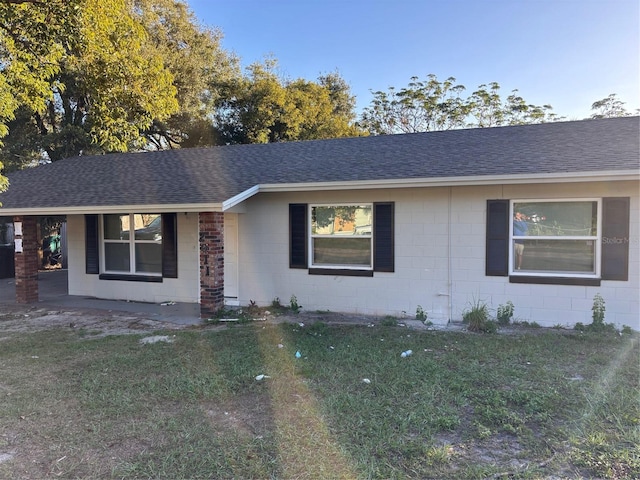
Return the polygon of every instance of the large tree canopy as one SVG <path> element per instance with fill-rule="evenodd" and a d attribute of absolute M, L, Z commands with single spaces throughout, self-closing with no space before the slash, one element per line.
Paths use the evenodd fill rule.
<path fill-rule="evenodd" d="M 315 82 L 299 79 L 292 81 L 281 78 L 277 73 L 277 61 L 269 59 L 265 62 L 251 65 L 248 69 L 248 74 L 233 85 L 228 98 L 224 99 L 216 117 L 216 125 L 224 143 L 262 143 L 286 141 L 332 138 L 363 135 L 365 131 L 355 126 L 355 100 L 351 94 L 347 83 L 336 73 L 322 76 Z"/>
<path fill-rule="evenodd" d="M 83 152 L 124 151 L 141 146 L 145 141 L 143 132 L 151 126 L 154 119 L 164 119 L 179 109 L 172 74 L 165 65 L 161 53 L 153 44 L 143 25 L 133 16 L 130 3 L 126 0 L 55 0 L 44 2 L 14 2 L 2 0 L 0 4 L 0 76 L 6 87 L 2 95 L 16 99 L 11 108 L 3 112 L 4 125 L 20 133 L 16 138 L 20 141 L 34 141 L 18 149 L 12 135 L 7 141 L 9 156 L 4 149 L 2 159 L 18 168 L 33 158 L 45 155 L 50 161 Z"/>
<path fill-rule="evenodd" d="M 469 96 L 462 95 L 466 89 L 463 85 L 457 84 L 454 76 L 440 82 L 435 75 L 429 74 L 424 82 L 413 76 L 407 87 L 397 90 L 391 86 L 387 92 L 379 91 L 373 92 L 374 97 L 369 107 L 365 108 L 359 123 L 373 134 L 409 133 L 469 127 L 490 127 L 504 125 L 514 125 L 554 121 L 560 118 L 553 113 L 550 105 L 537 106 L 528 103 L 514 90 L 505 100 L 500 94 L 500 85 L 496 82 L 481 85 Z"/>

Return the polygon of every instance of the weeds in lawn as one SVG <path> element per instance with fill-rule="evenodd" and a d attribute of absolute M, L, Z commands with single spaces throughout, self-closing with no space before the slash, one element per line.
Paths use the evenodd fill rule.
<path fill-rule="evenodd" d="M 380 325 L 385 327 L 396 326 L 398 325 L 398 320 L 395 316 L 387 315 L 381 320 Z"/>
<path fill-rule="evenodd" d="M 4 373 L 0 382 L 0 452 L 16 452 L 14 458 L 0 464 L 0 478 L 212 478 L 424 478 L 606 478 L 629 479 L 640 477 L 639 335 L 544 330 L 518 335 L 471 335 L 461 332 L 417 332 L 391 325 L 371 327 L 345 326 L 254 323 L 231 329 L 175 332 L 175 342 L 140 345 L 138 336 L 115 336 L 87 340 L 71 329 L 3 338 L 0 360 Z M 414 354 L 401 359 L 399 353 L 411 349 Z M 260 373 L 269 377 L 259 382 L 254 379 Z"/>
<path fill-rule="evenodd" d="M 291 311 L 296 314 L 299 313 L 302 308 L 298 303 L 297 299 L 295 295 L 292 295 L 290 299 L 290 304 L 289 306 Z"/>
<path fill-rule="evenodd" d="M 511 321 L 513 317 L 514 313 L 514 304 L 509 300 L 504 305 L 500 304 L 498 307 L 496 316 L 497 320 L 500 325 L 508 325 Z"/>
<path fill-rule="evenodd" d="M 497 326 L 494 322 L 490 320 L 490 316 L 489 307 L 487 303 L 481 300 L 477 299 L 462 313 L 463 323 L 467 324 L 469 331 L 485 333 L 495 333 L 497 330 Z"/>

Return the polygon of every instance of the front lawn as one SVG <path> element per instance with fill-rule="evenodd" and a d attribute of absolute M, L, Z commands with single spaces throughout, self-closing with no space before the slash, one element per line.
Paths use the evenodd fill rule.
<path fill-rule="evenodd" d="M 141 336 L 90 337 L 89 332 L 73 329 L 4 336 L 0 341 L 0 478 L 260 478 L 382 478 L 505 478 L 640 478 L 640 373 L 638 336 L 540 329 L 532 333 L 486 335 L 457 332 L 420 332 L 397 326 L 341 326 L 255 323 L 169 334 L 170 343 L 140 344 Z"/>

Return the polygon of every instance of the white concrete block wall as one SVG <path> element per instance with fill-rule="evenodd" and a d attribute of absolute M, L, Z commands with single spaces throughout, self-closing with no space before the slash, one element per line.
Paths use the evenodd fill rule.
<path fill-rule="evenodd" d="M 69 274 L 69 295 L 76 295 L 119 300 L 132 300 L 158 303 L 165 301 L 171 301 L 191 303 L 198 303 L 199 297 L 198 215 L 194 213 L 179 213 L 177 217 L 178 229 L 178 279 L 165 278 L 162 283 L 133 282 L 110 280 L 100 280 L 97 275 L 89 275 L 85 273 L 84 215 L 69 215 L 67 218 L 69 258 L 68 264 Z"/>
<path fill-rule="evenodd" d="M 434 323 L 446 323 L 447 319 L 460 320 L 465 309 L 478 300 L 487 302 L 493 311 L 509 300 L 515 304 L 515 318 L 547 326 L 591 323 L 591 308 L 594 294 L 600 291 L 606 302 L 606 321 L 639 329 L 640 306 L 639 203 L 637 182 L 614 183 L 601 182 L 585 184 L 494 186 L 411 189 L 365 190 L 260 194 L 246 201 L 246 213 L 239 214 L 239 301 L 247 305 L 251 299 L 261 305 L 269 305 L 276 296 L 286 305 L 293 294 L 306 310 L 326 310 L 381 315 L 414 315 L 418 305 L 422 306 Z M 603 281 L 601 287 L 543 285 L 509 283 L 508 277 L 485 277 L 486 200 L 500 198 L 512 199 L 577 198 L 606 196 L 631 196 L 630 277 L 628 282 Z M 350 203 L 395 201 L 395 273 L 376 272 L 373 278 L 309 275 L 307 270 L 289 269 L 288 220 L 288 203 Z"/>

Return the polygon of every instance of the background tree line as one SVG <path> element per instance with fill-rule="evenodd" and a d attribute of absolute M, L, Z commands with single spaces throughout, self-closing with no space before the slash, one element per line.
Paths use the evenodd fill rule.
<path fill-rule="evenodd" d="M 241 70 L 239 58 L 221 48 L 222 32 L 199 24 L 187 5 L 177 0 L 0 0 L 0 142 L 0 158 L 5 172 L 77 155 L 242 143 L 259 143 L 438 130 L 547 122 L 561 119 L 549 105 L 531 105 L 514 90 L 504 98 L 497 82 L 481 85 L 470 93 L 452 77 L 442 81 L 432 74 L 422 81 L 415 76 L 405 88 L 373 92 L 373 100 L 358 118 L 349 85 L 337 72 L 325 74 L 315 80 L 287 79 L 278 73 L 277 60 L 270 58 Z M 593 104 L 594 118 L 629 115 L 614 94 Z M 6 179 L 0 175 L 0 189 L 6 187 Z"/>

